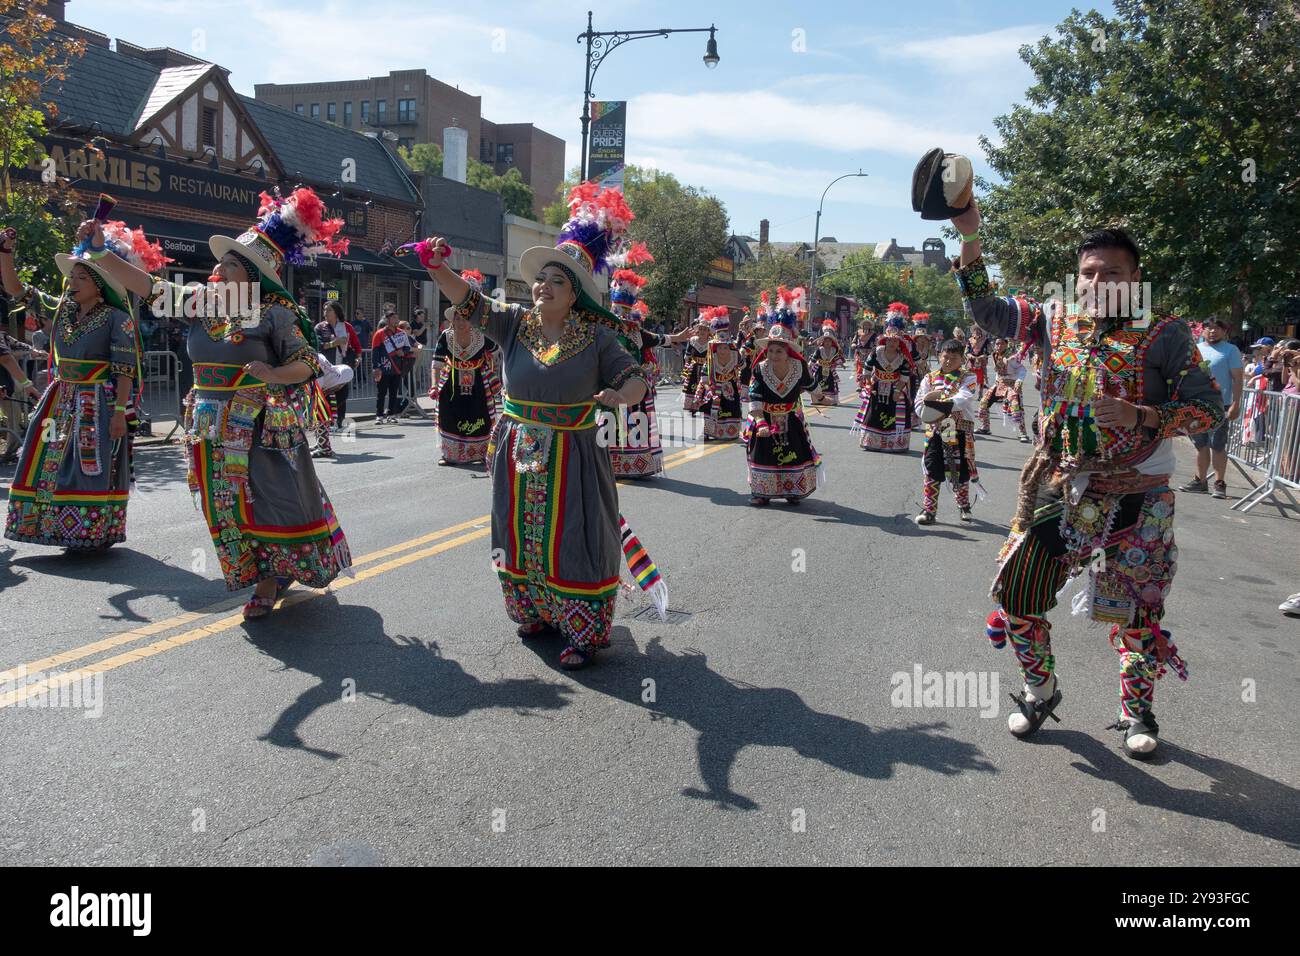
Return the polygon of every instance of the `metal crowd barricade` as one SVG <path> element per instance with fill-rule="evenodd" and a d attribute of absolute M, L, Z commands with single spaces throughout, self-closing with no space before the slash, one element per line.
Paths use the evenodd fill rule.
<path fill-rule="evenodd" d="M 150 423 L 172 419 L 172 427 L 164 438 L 170 438 L 181 425 L 181 403 L 184 397 L 181 391 L 180 374 L 180 360 L 176 353 L 171 351 L 145 351 L 142 356 L 141 408 Z"/>
<path fill-rule="evenodd" d="M 655 349 L 657 359 L 660 369 L 660 382 L 680 382 L 682 374 L 682 355 L 679 348 L 672 346 L 660 346 Z"/>
<path fill-rule="evenodd" d="M 1271 496 L 1280 507 L 1277 494 L 1284 494 L 1293 505 L 1298 505 L 1291 491 L 1300 489 L 1300 396 L 1279 392 L 1247 388 L 1242 392 L 1242 414 L 1230 424 L 1227 456 L 1255 486 L 1231 508 L 1244 513 Z"/>
<path fill-rule="evenodd" d="M 367 348 L 361 350 L 359 361 L 355 371 L 348 398 L 349 409 L 359 405 L 368 405 L 371 410 L 377 401 L 378 388 L 373 376 L 373 362 L 372 349 Z M 427 395 L 432 385 L 432 364 L 433 348 L 426 346 L 418 352 L 412 376 L 403 382 L 402 395 L 406 395 L 408 383 L 413 381 L 413 400 Z"/>

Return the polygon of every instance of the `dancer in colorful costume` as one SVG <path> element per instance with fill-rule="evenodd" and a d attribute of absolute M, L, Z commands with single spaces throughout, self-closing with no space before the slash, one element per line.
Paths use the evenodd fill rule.
<path fill-rule="evenodd" d="M 649 389 L 643 369 L 619 342 L 620 320 L 600 306 L 610 275 L 608 256 L 619 251 L 632 216 L 620 191 L 583 182 L 569 193 L 569 217 L 555 248 L 539 246 L 523 251 L 519 268 L 532 282 L 533 307 L 498 306 L 443 265 L 450 248 L 441 237 L 421 241 L 415 249 L 432 278 L 464 318 L 500 347 L 505 409 L 495 429 L 489 450 L 493 485 L 492 548 L 507 613 L 526 640 L 556 633 L 566 640 L 558 662 L 569 669 L 585 666 L 599 649 L 608 646 L 624 556 L 638 585 L 649 593 L 662 615 L 666 609 L 667 588 L 619 513 L 617 486 L 610 456 L 599 435 L 609 433 L 597 407 L 636 406 Z"/>
<path fill-rule="evenodd" d="M 879 334 L 874 327 L 875 313 L 863 309 L 862 318 L 851 346 L 855 364 L 855 383 L 860 393 L 866 389 L 869 378 L 867 364 L 878 343 Z"/>
<path fill-rule="evenodd" d="M 946 477 L 952 488 L 962 522 L 972 521 L 970 490 L 975 489 L 977 501 L 986 496 L 976 468 L 974 452 L 975 378 L 962 367 L 963 353 L 960 343 L 950 339 L 941 346 L 939 370 L 925 373 L 919 382 L 914 406 L 917 414 L 926 427 L 922 464 L 923 482 L 923 510 L 915 519 L 920 526 L 935 524 L 941 486 Z"/>
<path fill-rule="evenodd" d="M 909 450 L 912 425 L 911 378 L 912 363 L 905 342 L 896 329 L 889 327 L 865 362 L 865 382 L 862 392 L 864 397 L 851 433 L 861 433 L 860 446 L 864 451 L 905 452 Z"/>
<path fill-rule="evenodd" d="M 229 591 L 255 587 L 242 612 L 247 620 L 269 616 L 279 596 L 294 582 L 322 589 L 352 565 L 348 544 L 313 466 L 307 436 L 329 412 L 316 378 L 322 373 L 314 328 L 305 311 L 296 304 L 280 278 L 287 264 L 305 264 L 317 255 L 345 253 L 348 241 L 336 239 L 343 220 L 325 220 L 325 205 L 310 188 L 298 188 L 288 198 L 262 193 L 257 223 L 237 238 L 214 234 L 207 243 L 216 261 L 207 285 L 196 294 L 167 282 L 155 282 L 123 262 L 114 263 L 131 291 L 150 286 L 153 311 L 192 320 L 186 346 L 194 368 L 194 387 L 184 402 L 189 486 L 206 520 Z"/>
<path fill-rule="evenodd" d="M 838 370 L 844 363 L 844 355 L 837 337 L 837 325 L 832 319 L 823 320 L 821 337 L 811 357 L 811 362 L 814 374 L 814 383 L 811 393 L 812 403 L 816 405 L 838 405 L 839 381 Z"/>
<path fill-rule="evenodd" d="M 1030 441 L 1026 429 L 1023 408 L 1023 383 L 1028 370 L 1016 352 L 1016 348 L 1008 340 L 1000 338 L 995 343 L 991 354 L 995 375 L 992 386 L 984 395 L 979 404 L 979 427 L 974 434 L 981 435 L 990 435 L 990 410 L 993 403 L 998 402 L 1003 404 L 1004 415 L 1019 432 L 1019 441 L 1026 444 Z"/>
<path fill-rule="evenodd" d="M 501 386 L 492 361 L 498 347 L 450 307 L 444 313 L 449 325 L 439 336 L 433 354 L 434 381 L 428 397 L 436 401 L 435 418 L 439 434 L 440 451 L 439 466 L 486 462 L 489 438 L 500 411 Z M 473 288 L 481 293 L 484 276 L 476 270 L 464 270 L 460 276 Z"/>
<path fill-rule="evenodd" d="M 976 399 L 981 400 L 988 383 L 988 366 L 992 351 L 992 340 L 986 331 L 976 324 L 972 329 L 965 345 L 965 360 L 968 370 L 975 376 L 977 384 Z"/>
<path fill-rule="evenodd" d="M 1157 746 L 1159 729 L 1153 710 L 1155 680 L 1171 670 L 1184 680 L 1188 671 L 1162 619 L 1178 556 L 1173 530 L 1174 494 L 1167 483 L 1175 464 L 1173 436 L 1212 430 L 1224 417 L 1223 396 L 1202 365 L 1187 323 L 1144 306 L 1113 315 L 1111 297 L 1098 291 L 1104 282 L 1136 287 L 1141 278 L 1138 248 L 1123 230 L 1107 229 L 1088 234 L 1077 249 L 1079 305 L 1047 309 L 1022 298 L 993 296 L 981 251 L 979 206 L 971 200 L 965 207 L 937 210 L 932 218 L 951 218 L 963 241 L 956 274 L 968 315 L 988 334 L 1042 347 L 1042 419 L 1037 447 L 1021 474 L 1019 500 L 991 593 L 1000 606 L 989 617 L 987 633 L 997 648 L 1011 641 L 1026 685 L 1008 725 L 1016 736 L 1029 737 L 1059 707 L 1062 696 L 1054 669 L 1048 615 L 1072 578 L 1087 573 L 1087 586 L 1074 600 L 1074 610 L 1110 627 L 1110 642 L 1120 657 L 1119 718 L 1113 726 L 1123 731 L 1125 752 L 1134 757 L 1148 756 Z"/>
<path fill-rule="evenodd" d="M 691 334 L 690 329 L 671 335 L 662 335 L 643 328 L 648 308 L 639 293 L 648 281 L 632 267 L 655 262 L 644 243 L 632 243 L 625 249 L 609 256 L 608 265 L 613 271 L 610 284 L 611 311 L 621 323 L 618 332 L 619 342 L 643 369 L 647 386 L 646 396 L 635 405 L 616 410 L 617 419 L 614 434 L 610 436 L 609 452 L 616 479 L 649 479 L 663 471 L 663 453 L 656 406 L 659 367 L 656 348 L 681 342 Z"/>
<path fill-rule="evenodd" d="M 702 318 L 707 317 L 713 331 L 713 338 L 709 344 L 709 351 L 700 385 L 699 405 L 705 415 L 703 435 L 705 441 L 717 440 L 730 441 L 739 438 L 742 424 L 741 393 L 739 382 L 741 368 L 740 355 L 732 342 L 729 312 L 726 306 L 716 306 L 701 313 Z"/>
<path fill-rule="evenodd" d="M 813 445 L 802 410 L 801 394 L 813 385 L 812 373 L 797 346 L 793 330 L 798 320 L 793 294 L 782 286 L 778 308 L 772 312 L 773 324 L 769 330 L 765 346 L 755 360 L 750 390 L 750 411 L 742 432 L 746 450 L 751 505 L 765 506 L 774 498 L 784 498 L 793 506 L 826 482 L 820 456 Z"/>
<path fill-rule="evenodd" d="M 683 379 L 682 384 L 683 408 L 693 416 L 697 414 L 699 409 L 699 384 L 706 363 L 711 332 L 708 322 L 701 317 L 696 320 L 689 330 L 691 334 L 686 343 L 683 354 Z"/>
<path fill-rule="evenodd" d="M 17 237 L 10 229 L 0 235 L 0 275 L 7 293 L 53 325 L 50 338 L 52 372 L 50 385 L 33 410 L 10 491 L 5 536 L 12 540 L 81 551 L 105 549 L 125 540 L 132 464 L 132 441 L 138 397 L 141 351 L 138 330 L 128 290 L 108 270 L 108 262 L 131 260 L 144 271 L 161 268 L 167 261 L 158 245 L 119 222 L 104 223 L 113 200 L 103 196 L 94 222 L 83 224 L 75 251 L 54 257 L 67 282 L 60 298 L 20 284 L 13 261 Z M 17 381 L 19 392 L 30 393 L 30 381 Z"/>

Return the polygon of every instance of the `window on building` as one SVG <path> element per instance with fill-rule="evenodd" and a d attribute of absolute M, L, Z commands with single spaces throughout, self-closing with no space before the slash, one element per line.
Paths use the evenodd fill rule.
<path fill-rule="evenodd" d="M 327 120 L 332 123 L 337 122 L 337 112 L 336 103 L 330 101 L 327 105 Z"/>
<path fill-rule="evenodd" d="M 351 101 L 344 101 L 343 114 L 344 118 L 343 122 L 346 127 L 351 127 L 353 122 L 353 105 Z"/>
<path fill-rule="evenodd" d="M 369 123 L 370 105 L 370 100 L 362 100 L 360 104 L 360 120 L 363 125 Z"/>
<path fill-rule="evenodd" d="M 312 103 L 310 109 L 310 115 L 312 119 L 320 119 L 320 103 Z"/>
<path fill-rule="evenodd" d="M 410 137 L 399 137 L 399 146 L 405 149 L 411 149 L 414 144 L 414 139 Z"/>
<path fill-rule="evenodd" d="M 204 108 L 202 112 L 202 145 L 215 147 L 216 131 L 216 110 L 212 109 Z"/>
<path fill-rule="evenodd" d="M 377 122 L 383 123 L 386 118 L 386 99 L 378 99 L 376 102 L 376 116 Z"/>
<path fill-rule="evenodd" d="M 398 116 L 399 122 L 414 122 L 416 118 L 416 101 L 413 99 L 402 99 L 398 101 Z"/>
<path fill-rule="evenodd" d="M 305 108 L 304 104 L 295 104 L 294 111 L 299 115 L 305 115 Z"/>
<path fill-rule="evenodd" d="M 494 144 L 490 141 L 480 140 L 480 161 L 486 163 L 492 163 L 494 154 Z"/>
<path fill-rule="evenodd" d="M 514 158 L 513 144 L 499 144 L 496 149 L 496 163 L 513 164 Z"/>

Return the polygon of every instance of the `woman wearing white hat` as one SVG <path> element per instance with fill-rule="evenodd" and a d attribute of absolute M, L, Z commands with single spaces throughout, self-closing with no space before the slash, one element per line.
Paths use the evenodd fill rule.
<path fill-rule="evenodd" d="M 451 249 L 442 238 L 426 239 L 415 248 L 434 281 L 456 306 L 456 312 L 501 348 L 505 406 L 488 449 L 493 481 L 492 540 L 494 560 L 507 611 L 522 638 L 562 635 L 566 643 L 558 662 L 568 670 L 584 666 L 598 649 L 608 646 L 620 578 L 620 559 L 630 546 L 625 528 L 622 538 L 615 476 L 598 421 L 598 407 L 633 406 L 647 394 L 644 372 L 617 339 L 618 320 L 600 306 L 608 279 L 597 280 L 632 216 L 620 193 L 584 183 L 570 193 L 570 217 L 555 248 L 538 246 L 523 252 L 520 273 L 532 280 L 533 308 L 499 307 L 443 264 Z"/>
<path fill-rule="evenodd" d="M 77 550 L 103 549 L 125 540 L 131 469 L 128 418 L 134 383 L 139 380 L 139 339 L 126 288 L 106 269 L 106 261 L 118 258 L 107 250 L 101 234 L 95 247 L 83 239 L 72 255 L 59 254 L 54 258 L 67 283 L 61 298 L 20 286 L 14 264 L 17 239 L 12 229 L 0 234 L 0 272 L 6 292 L 53 322 L 51 341 L 53 368 L 51 384 L 33 411 L 10 493 L 5 536 L 12 540 Z M 129 255 L 120 238 L 135 238 L 121 223 L 113 223 L 116 248 Z M 20 389 L 29 391 L 30 382 L 18 382 Z"/>
<path fill-rule="evenodd" d="M 792 506 L 811 494 L 825 481 L 820 456 L 813 445 L 802 411 L 801 394 L 813 386 L 813 374 L 798 348 L 793 328 L 798 316 L 784 287 L 779 291 L 780 303 L 771 316 L 774 322 L 769 331 L 765 345 L 754 363 L 750 389 L 750 414 L 742 430 L 746 451 L 751 504 L 764 507 L 774 498 L 784 498 Z"/>
<path fill-rule="evenodd" d="M 327 408 L 314 381 L 321 372 L 314 328 L 282 283 L 281 273 L 287 263 L 303 264 L 320 252 L 334 254 L 346 251 L 346 240 L 335 239 L 343 221 L 324 219 L 325 204 L 309 188 L 299 188 L 286 198 L 264 194 L 257 224 L 238 237 L 213 236 L 208 243 L 216 262 L 205 294 L 190 297 L 182 314 L 193 321 L 186 345 L 194 367 L 194 389 L 186 400 L 186 435 L 190 487 L 206 519 L 228 589 L 255 588 L 243 611 L 246 620 L 268 616 L 281 593 L 294 581 L 321 589 L 352 564 L 348 544 L 313 467 L 307 437 Z M 155 283 L 119 262 L 117 272 L 135 292 L 152 285 L 156 311 L 181 292 L 169 283 Z"/>

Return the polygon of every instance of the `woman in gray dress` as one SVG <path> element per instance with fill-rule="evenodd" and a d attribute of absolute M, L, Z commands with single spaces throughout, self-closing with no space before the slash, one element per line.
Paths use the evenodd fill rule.
<path fill-rule="evenodd" d="M 153 309 L 160 314 L 180 314 L 193 322 L 187 341 L 194 372 L 194 388 L 186 400 L 185 428 L 190 487 L 207 522 L 229 590 L 255 586 L 254 596 L 243 606 L 246 619 L 265 617 L 292 581 L 321 589 L 352 564 L 349 548 L 329 500 L 314 471 L 306 434 L 329 409 L 314 380 L 321 373 L 311 325 L 279 279 L 286 261 L 304 261 L 306 256 L 346 249 L 333 239 L 342 221 L 323 219 L 324 206 L 310 189 L 298 189 L 286 200 L 264 194 L 259 223 L 239 237 L 213 236 L 208 243 L 216 261 L 206 292 L 185 298 L 184 291 L 168 283 L 152 283 Z M 121 262 L 115 266 L 133 292 L 149 280 Z"/>
<path fill-rule="evenodd" d="M 435 282 L 456 306 L 457 314 L 476 326 L 501 349 L 505 394 L 503 415 L 499 418 L 487 453 L 493 479 L 492 535 L 493 557 L 508 613 L 524 638 L 559 633 L 567 639 L 559 663 L 570 670 L 585 666 L 597 649 L 608 646 L 620 578 L 620 520 L 617 492 L 605 429 L 598 427 L 597 407 L 633 406 L 644 398 L 648 386 L 642 368 L 618 341 L 613 318 L 598 305 L 602 292 L 588 263 L 602 263 L 610 241 L 609 230 L 598 235 L 590 231 L 575 236 L 562 232 L 559 248 L 533 247 L 521 256 L 521 271 L 532 278 L 533 309 L 512 305 L 500 308 L 442 264 L 451 249 L 440 237 L 424 241 L 417 250 Z"/>
<path fill-rule="evenodd" d="M 0 234 L 0 277 L 7 293 L 53 324 L 51 343 L 54 359 L 51 382 L 32 413 L 9 497 L 5 536 L 12 540 L 77 550 L 101 550 L 125 540 L 131 463 L 127 416 L 133 385 L 139 378 L 138 336 L 125 290 L 87 250 L 55 258 L 67 281 L 63 295 L 57 298 L 19 283 L 13 257 L 17 240 L 11 229 Z"/>

